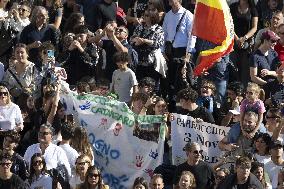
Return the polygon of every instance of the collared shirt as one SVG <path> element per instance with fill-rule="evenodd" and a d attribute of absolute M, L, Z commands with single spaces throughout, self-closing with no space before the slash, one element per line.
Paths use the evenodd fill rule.
<path fill-rule="evenodd" d="M 171 9 L 165 16 L 163 24 L 164 36 L 165 41 L 173 41 L 175 34 L 176 33 L 176 35 L 173 45 L 174 48 L 183 47 L 187 47 L 187 52 L 193 52 L 195 47 L 196 37 L 191 35 L 193 22 L 193 14 L 189 11 L 182 7 L 178 10 L 178 12 L 177 13 L 173 13 Z M 186 11 L 186 13 L 181 23 L 177 33 L 176 32 L 176 28 L 184 12 L 185 11 Z M 162 48 L 162 53 L 164 50 L 164 48 Z"/>
<path fill-rule="evenodd" d="M 54 169 L 52 168 L 57 168 L 57 166 L 61 164 L 65 165 L 66 168 L 68 172 L 69 178 L 71 175 L 71 168 L 67 157 L 66 154 L 62 148 L 54 144 L 49 144 L 49 145 L 46 149 L 44 154 L 43 155 L 44 158 L 46 163 L 47 170 Z M 24 155 L 24 159 L 30 166 L 31 158 L 35 153 L 41 153 L 42 155 L 42 152 L 40 148 L 40 144 L 38 143 L 30 146 L 29 146 Z"/>

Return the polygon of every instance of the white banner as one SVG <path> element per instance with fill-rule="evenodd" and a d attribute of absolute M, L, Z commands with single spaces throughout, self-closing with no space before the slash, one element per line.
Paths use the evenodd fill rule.
<path fill-rule="evenodd" d="M 102 96 L 89 95 L 79 96 L 72 92 L 65 89 L 62 93 L 61 100 L 68 111 L 77 115 L 82 126 L 88 130 L 90 142 L 93 145 L 95 153 L 95 164 L 102 170 L 104 182 L 109 185 L 111 189 L 127 189 L 131 188 L 136 177 L 143 177 L 149 180 L 155 168 L 162 163 L 164 146 L 165 132 L 165 128 L 164 121 L 162 116 L 136 116 L 128 107 L 125 103 L 118 102 Z"/>
<path fill-rule="evenodd" d="M 195 119 L 189 116 L 185 115 L 174 114 L 175 119 L 172 121 L 171 126 L 172 148 L 172 152 L 173 164 L 178 165 L 186 161 L 187 157 L 185 152 L 183 149 L 186 143 L 191 142 L 196 142 L 200 145 L 203 152 L 204 159 L 203 160 L 211 164 L 217 162 L 219 157 L 222 153 L 218 147 L 218 142 L 224 138 L 227 134 L 229 130 L 229 127 L 220 126 L 209 123 L 203 122 L 197 123 Z"/>

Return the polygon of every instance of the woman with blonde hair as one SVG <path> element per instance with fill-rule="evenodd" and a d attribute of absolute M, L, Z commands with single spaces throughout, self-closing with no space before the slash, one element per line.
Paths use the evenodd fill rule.
<path fill-rule="evenodd" d="M 90 157 L 91 163 L 93 166 L 94 156 L 91 144 L 89 143 L 89 139 L 87 134 L 87 130 L 84 128 L 80 127 L 76 127 L 74 130 L 74 136 L 71 140 L 71 147 L 72 147 L 80 154 L 84 154 Z"/>
<path fill-rule="evenodd" d="M 86 174 L 88 169 L 91 165 L 91 161 L 90 157 L 84 154 L 81 155 L 77 157 L 75 165 L 76 165 L 74 174 L 71 177 L 69 182 L 71 189 L 75 189 L 78 185 L 83 183 L 85 179 Z"/>
<path fill-rule="evenodd" d="M 183 171 L 179 181 L 179 189 L 195 189 L 196 187 L 196 183 L 194 175 L 189 171 Z"/>
<path fill-rule="evenodd" d="M 6 130 L 11 130 L 22 131 L 24 126 L 23 124 L 23 120 L 22 116 L 21 111 L 18 105 L 14 104 L 11 100 L 11 97 L 8 89 L 4 86 L 0 86 L 0 121 L 1 129 Z"/>
<path fill-rule="evenodd" d="M 103 185 L 103 180 L 101 172 L 96 166 L 90 166 L 88 169 L 86 174 L 84 183 L 83 183 L 76 189 L 109 189 L 109 186 L 104 184 Z"/>

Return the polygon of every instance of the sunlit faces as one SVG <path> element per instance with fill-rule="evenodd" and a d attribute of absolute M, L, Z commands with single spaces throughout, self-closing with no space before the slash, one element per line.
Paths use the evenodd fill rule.
<path fill-rule="evenodd" d="M 86 158 L 77 159 L 76 164 L 76 169 L 78 173 L 85 173 L 90 165 L 90 161 L 89 159 L 85 157 Z"/>
<path fill-rule="evenodd" d="M 192 147 L 190 151 L 188 151 L 188 159 L 189 159 L 193 160 L 197 162 L 197 161 L 201 160 L 202 156 L 203 150 L 202 151 L 199 145 L 196 145 L 192 146 Z"/>
<path fill-rule="evenodd" d="M 0 172 L 5 173 L 9 173 L 12 165 L 12 161 L 7 159 L 2 159 L 2 161 L 0 163 Z"/>
<path fill-rule="evenodd" d="M 189 189 L 191 186 L 193 181 L 192 180 L 190 176 L 188 175 L 182 175 L 179 182 L 179 188 L 182 189 Z"/>
<path fill-rule="evenodd" d="M 127 66 L 128 62 L 124 62 L 120 61 L 121 62 L 116 62 L 117 67 L 121 70 L 126 70 L 127 68 Z"/>
<path fill-rule="evenodd" d="M 204 84 L 206 85 L 201 86 L 201 96 L 205 96 L 204 97 L 213 95 L 213 91 L 211 86 Z"/>
<path fill-rule="evenodd" d="M 255 116 L 249 115 L 245 115 L 244 118 L 242 126 L 244 131 L 248 132 L 248 133 L 252 132 L 255 128 L 257 124 L 257 118 Z"/>
<path fill-rule="evenodd" d="M 23 47 L 18 47 L 15 49 L 15 53 L 14 54 L 17 61 L 21 63 L 25 63 L 27 61 L 28 55 L 28 54 L 25 48 Z"/>
<path fill-rule="evenodd" d="M 167 111 L 167 105 L 165 101 L 157 101 L 154 107 L 155 116 L 156 115 L 162 115 L 166 113 Z"/>
<path fill-rule="evenodd" d="M 24 5 L 21 5 L 19 8 L 19 16 L 23 19 L 28 18 L 30 15 L 30 10 L 32 10 L 28 7 Z"/>
<path fill-rule="evenodd" d="M 254 102 L 257 98 L 258 100 L 259 95 L 259 91 L 258 93 L 254 88 L 250 87 L 248 87 L 246 93 L 246 97 L 250 102 Z"/>
<path fill-rule="evenodd" d="M 36 24 L 39 26 L 47 23 L 48 15 L 47 11 L 44 9 L 40 9 L 37 14 L 36 20 Z"/>
<path fill-rule="evenodd" d="M 31 163 L 35 171 L 41 171 L 43 168 L 43 159 L 40 157 L 35 157 Z"/>
<path fill-rule="evenodd" d="M 17 144 L 15 141 L 13 141 L 11 137 L 7 136 L 5 137 L 4 138 L 3 145 L 3 149 L 8 150 L 6 151 L 14 150 L 16 148 Z"/>
<path fill-rule="evenodd" d="M 100 176 L 100 173 L 96 170 L 91 171 L 88 175 L 88 182 L 90 185 L 94 185 L 93 186 L 98 184 Z"/>
<path fill-rule="evenodd" d="M 238 180 L 239 180 L 243 181 L 248 179 L 250 172 L 251 167 L 247 165 L 238 165 L 236 168 L 237 172 L 237 176 Z"/>
<path fill-rule="evenodd" d="M 253 174 L 261 181 L 263 178 L 263 171 L 264 173 L 263 167 L 258 167 L 254 172 Z"/>
<path fill-rule="evenodd" d="M 81 33 L 76 35 L 76 39 L 78 40 L 81 45 L 85 43 L 87 40 L 87 35 L 88 37 L 87 33 Z"/>
<path fill-rule="evenodd" d="M 264 151 L 265 152 L 268 145 L 266 143 L 263 139 L 264 138 L 259 137 L 261 138 L 259 138 L 256 140 L 255 141 L 255 147 L 257 151 L 262 151 L 263 152 Z"/>
<path fill-rule="evenodd" d="M 163 179 L 159 177 L 155 178 L 154 177 L 151 181 L 151 189 L 163 189 L 164 187 Z"/>
<path fill-rule="evenodd" d="M 271 25 L 276 28 L 277 27 L 282 23 L 283 23 L 283 15 L 280 11 L 279 13 L 273 15 L 273 16 L 271 20 Z"/>
<path fill-rule="evenodd" d="M 3 101 L 1 102 L 6 104 L 8 99 L 8 95 L 9 95 L 8 91 L 7 91 L 4 89 L 0 89 L 0 101 Z"/>
<path fill-rule="evenodd" d="M 52 133 L 50 129 L 49 128 L 41 127 L 39 132 L 38 133 L 38 139 L 40 143 L 50 143 L 52 140 Z"/>

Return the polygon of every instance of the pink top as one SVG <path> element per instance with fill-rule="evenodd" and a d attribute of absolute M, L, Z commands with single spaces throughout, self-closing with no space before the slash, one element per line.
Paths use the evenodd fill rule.
<path fill-rule="evenodd" d="M 258 99 L 252 103 L 251 102 L 250 103 L 248 99 L 244 99 L 241 103 L 240 110 L 240 112 L 245 112 L 252 111 L 258 114 L 262 114 L 266 111 L 265 108 L 264 104 L 262 100 Z"/>

